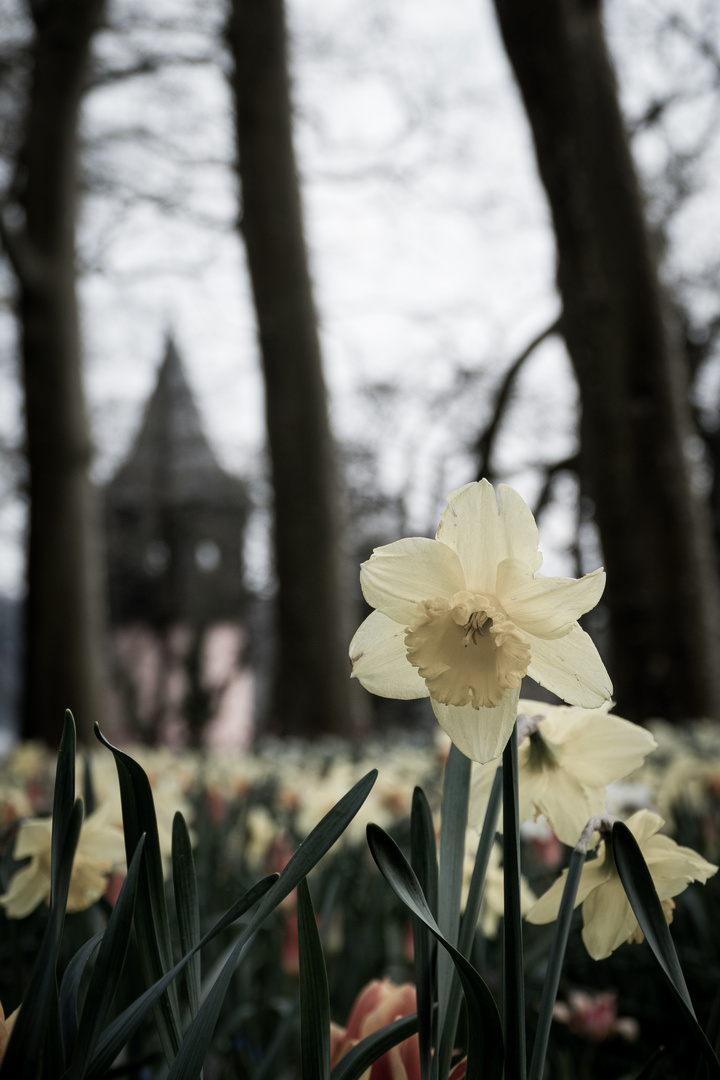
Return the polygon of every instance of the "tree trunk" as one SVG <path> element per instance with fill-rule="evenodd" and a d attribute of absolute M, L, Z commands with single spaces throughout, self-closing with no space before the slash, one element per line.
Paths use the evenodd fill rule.
<path fill-rule="evenodd" d="M 304 235 L 300 194 L 292 137 L 291 107 L 283 0 L 232 0 L 228 39 L 235 66 L 231 78 L 235 102 L 239 173 L 242 196 L 241 225 L 255 305 L 265 388 L 266 418 L 275 500 L 274 546 L 278 588 L 276 629 L 277 657 L 270 722 L 272 729 L 287 734 L 353 733 L 358 703 L 350 684 L 347 651 L 350 629 L 346 618 L 348 590 L 342 582 L 337 482 L 315 310 Z"/>
<path fill-rule="evenodd" d="M 684 360 L 670 330 L 644 215 L 642 200 L 619 107 L 615 78 L 606 48 L 599 6 L 591 0 L 495 0 L 504 43 L 518 82 L 532 130 L 539 169 L 553 215 L 558 255 L 558 283 L 563 303 L 563 330 L 582 394 L 581 471 L 583 488 L 594 500 L 608 577 L 605 599 L 609 613 L 612 648 L 610 664 L 619 712 L 639 720 L 655 715 L 676 719 L 704 715 L 720 718 L 718 593 L 707 514 L 693 496 L 683 442 L 691 429 Z"/>
<path fill-rule="evenodd" d="M 102 722 L 99 554 L 93 495 L 88 473 L 91 449 L 83 390 L 75 258 L 78 118 L 91 41 L 103 13 L 103 0 L 45 0 L 31 6 L 36 31 L 25 133 L 17 170 L 15 202 L 25 220 L 22 228 L 12 230 L 3 224 L 4 243 L 18 281 L 30 497 L 25 645 L 25 675 L 22 735 L 57 744 L 66 707 L 73 710 L 81 737 L 89 738 L 94 721 Z"/>

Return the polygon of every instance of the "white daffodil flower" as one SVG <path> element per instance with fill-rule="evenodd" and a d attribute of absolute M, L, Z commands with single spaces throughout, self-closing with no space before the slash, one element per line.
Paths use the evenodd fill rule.
<path fill-rule="evenodd" d="M 582 938 L 590 956 L 599 960 L 607 957 L 624 942 L 642 940 L 642 934 L 621 882 L 612 854 L 605 839 L 601 841 L 597 849 L 597 858 L 586 862 L 580 879 L 575 906 L 582 904 L 583 923 Z M 682 846 L 659 832 L 665 823 L 659 815 L 644 809 L 638 811 L 627 820 L 626 825 L 637 841 L 649 869 L 668 921 L 672 919 L 673 897 L 681 893 L 693 881 L 706 882 L 718 869 L 692 849 Z M 560 877 L 526 914 L 527 920 L 534 924 L 548 923 L 557 918 L 567 873 L 566 869 Z"/>
<path fill-rule="evenodd" d="M 83 821 L 73 864 L 66 910 L 70 913 L 85 910 L 103 895 L 107 887 L 109 874 L 126 859 L 123 832 L 109 821 L 102 807 Z M 20 919 L 28 915 L 43 902 L 49 903 L 51 890 L 51 854 L 52 818 L 26 820 L 20 825 L 14 848 L 14 857 L 18 860 L 30 857 L 30 862 L 15 873 L 9 882 L 7 890 L 0 898 L 0 902 L 9 918 Z"/>
<path fill-rule="evenodd" d="M 518 752 L 519 778 L 519 823 L 544 814 L 560 841 L 574 847 L 590 817 L 605 813 L 607 785 L 628 775 L 642 765 L 645 757 L 658 746 L 651 733 L 640 726 L 609 713 L 610 701 L 594 711 L 577 707 L 555 706 L 540 702 L 520 699 L 518 727 L 520 743 Z M 495 773 L 500 759 L 473 769 L 469 814 L 470 823 L 481 829 Z"/>
<path fill-rule="evenodd" d="M 599 602 L 606 577 L 601 569 L 579 579 L 543 577 L 537 573 L 542 562 L 535 519 L 521 497 L 511 488 L 501 484 L 497 494 L 486 480 L 464 486 L 451 494 L 435 539 L 407 538 L 377 549 L 361 569 L 361 585 L 366 600 L 375 610 L 357 630 L 349 648 L 354 675 L 368 690 L 381 696 L 408 699 L 429 696 L 438 721 L 458 748 L 474 761 L 487 762 L 501 754 L 515 722 L 520 683 L 525 673 L 569 703 L 595 709 L 611 696 L 612 686 L 595 646 L 576 620 Z"/>

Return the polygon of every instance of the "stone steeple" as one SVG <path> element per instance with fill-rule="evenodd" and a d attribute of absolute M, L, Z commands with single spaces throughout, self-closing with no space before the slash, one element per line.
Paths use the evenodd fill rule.
<path fill-rule="evenodd" d="M 138 620 L 160 626 L 182 620 L 198 624 L 238 616 L 243 599 L 241 546 L 248 504 L 244 483 L 223 471 L 208 442 L 174 342 L 168 337 L 155 388 L 148 402 L 129 455 L 105 489 L 111 622 L 115 624 Z"/>

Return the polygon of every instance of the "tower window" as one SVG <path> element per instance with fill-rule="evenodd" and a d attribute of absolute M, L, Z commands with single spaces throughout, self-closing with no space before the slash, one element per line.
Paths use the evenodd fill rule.
<path fill-rule="evenodd" d="M 144 567 L 147 574 L 152 577 L 158 577 L 162 575 L 168 567 L 171 561 L 171 550 L 168 544 L 163 540 L 153 540 L 146 546 L 144 557 Z"/>
<path fill-rule="evenodd" d="M 197 544 L 195 550 L 195 561 L 199 570 L 204 573 L 210 573 L 216 570 L 221 562 L 221 552 L 219 547 L 214 541 L 205 539 Z"/>

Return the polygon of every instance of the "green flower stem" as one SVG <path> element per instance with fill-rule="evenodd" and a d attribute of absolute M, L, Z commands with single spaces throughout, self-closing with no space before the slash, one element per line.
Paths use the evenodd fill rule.
<path fill-rule="evenodd" d="M 542 1080 L 552 1018 L 575 902 L 579 882 L 586 856 L 586 850 L 578 846 L 572 854 L 553 937 L 540 1005 L 539 1017 L 530 1070 L 530 1080 Z"/>
<path fill-rule="evenodd" d="M 470 781 L 472 763 L 455 745 L 451 745 L 446 767 L 443 789 L 439 865 L 438 924 L 445 938 L 453 947 L 457 946 L 460 920 L 460 910 Z M 446 1042 L 446 1022 L 454 973 L 453 962 L 445 951 L 441 950 L 437 959 L 438 1011 L 438 1029 L 441 1046 Z M 444 1080 L 447 1075 L 445 1064 L 437 1055 L 440 1080 Z"/>
<path fill-rule="evenodd" d="M 503 755 L 503 839 L 504 857 L 503 862 L 504 882 L 503 963 L 503 1021 L 505 1040 L 507 1080 L 526 1080 L 526 1065 L 524 978 L 520 885 L 520 859 L 518 793 L 518 753 L 517 728 L 515 725 Z"/>
<path fill-rule="evenodd" d="M 496 834 L 502 796 L 502 765 L 496 771 L 480 838 L 466 905 L 460 929 L 458 950 L 463 956 L 470 958 L 482 900 L 488 863 Z M 445 1026 L 439 1056 L 441 1075 L 448 1076 L 462 1001 L 462 988 L 459 978 L 455 972 L 450 992 Z"/>

